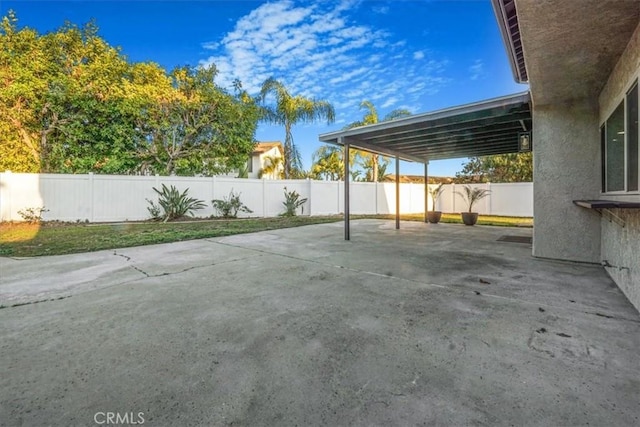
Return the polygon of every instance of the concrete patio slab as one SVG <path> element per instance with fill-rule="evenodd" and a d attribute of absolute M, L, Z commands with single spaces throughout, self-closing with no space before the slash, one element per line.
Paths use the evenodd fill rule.
<path fill-rule="evenodd" d="M 639 422 L 640 358 L 640 316 L 600 267 L 533 259 L 530 245 L 496 241 L 501 235 L 531 235 L 531 229 L 405 223 L 396 231 L 392 221 L 352 221 L 352 241 L 342 241 L 342 224 L 328 224 L 211 239 L 66 256 L 19 260 L 0 259 L 0 344 L 4 372 L 0 377 L 0 425 L 95 425 L 113 411 L 147 425 L 634 425 Z"/>

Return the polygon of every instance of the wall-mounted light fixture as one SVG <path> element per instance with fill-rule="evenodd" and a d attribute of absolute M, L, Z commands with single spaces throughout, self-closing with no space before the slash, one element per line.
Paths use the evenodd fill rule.
<path fill-rule="evenodd" d="M 518 146 L 519 152 L 527 152 L 532 151 L 532 147 L 531 132 L 522 132 L 518 133 Z"/>

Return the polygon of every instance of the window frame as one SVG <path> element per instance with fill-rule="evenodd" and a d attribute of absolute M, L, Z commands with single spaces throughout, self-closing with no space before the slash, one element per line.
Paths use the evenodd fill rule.
<path fill-rule="evenodd" d="M 640 90 L 639 79 L 636 79 L 631 85 L 629 89 L 625 94 L 625 176 L 625 188 L 628 193 L 636 193 L 640 191 Z M 628 168 L 630 163 L 630 158 L 629 154 L 631 133 L 629 132 L 630 128 L 628 121 L 631 116 L 629 110 L 629 98 L 632 91 L 635 91 L 636 99 L 635 98 L 636 117 L 635 142 L 636 160 L 635 174 L 636 176 L 635 189 L 629 190 L 630 176 L 630 172 Z"/>
<path fill-rule="evenodd" d="M 628 122 L 630 114 L 628 112 L 629 107 L 628 102 L 629 96 L 635 88 L 640 103 L 640 77 L 637 73 L 631 80 L 630 84 L 626 85 L 626 89 L 616 98 L 611 110 L 600 126 L 601 164 L 601 194 L 606 195 L 636 195 L 640 194 L 640 170 L 638 174 L 637 190 L 629 190 L 629 126 Z M 607 172 L 608 161 L 607 157 L 608 151 L 607 124 L 621 104 L 624 106 L 624 139 L 623 170 L 624 188 L 621 190 L 608 191 Z M 638 158 L 637 162 L 639 170 L 640 168 L 640 146 L 638 149 Z M 638 108 L 638 120 L 640 123 L 640 108 Z M 637 130 L 639 134 L 637 137 L 640 141 L 640 126 Z"/>

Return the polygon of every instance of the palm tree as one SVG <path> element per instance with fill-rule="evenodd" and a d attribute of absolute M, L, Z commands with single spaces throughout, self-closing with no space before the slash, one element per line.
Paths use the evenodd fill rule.
<path fill-rule="evenodd" d="M 264 156 L 264 166 L 260 170 L 258 175 L 260 179 L 265 176 L 270 177 L 274 179 L 282 179 L 283 175 L 283 166 L 284 158 L 281 156 Z"/>
<path fill-rule="evenodd" d="M 313 156 L 313 163 L 311 171 L 312 175 L 318 178 L 333 181 L 344 179 L 344 149 L 340 147 L 329 145 L 323 145 L 317 149 Z M 350 150 L 349 157 L 350 164 L 354 163 L 357 155 L 356 150 Z M 351 177 L 354 181 L 358 177 L 359 171 L 351 170 Z"/>
<path fill-rule="evenodd" d="M 379 169 L 380 162 L 378 154 L 366 152 L 360 152 L 359 155 L 363 162 L 363 167 L 372 173 L 367 172 L 368 181 L 381 181 L 384 176 L 380 176 Z M 373 104 L 367 100 L 363 100 L 360 105 L 360 109 L 366 109 L 367 111 L 362 120 L 351 123 L 345 127 L 347 129 L 379 123 L 377 110 Z M 404 117 L 410 116 L 411 112 L 406 109 L 395 109 L 387 114 L 381 121 L 389 121 Z"/>
<path fill-rule="evenodd" d="M 285 129 L 284 158 L 284 179 L 290 179 L 296 170 L 302 170 L 302 162 L 300 154 L 295 145 L 291 131 L 294 124 L 301 123 L 311 123 L 319 120 L 326 119 L 328 124 L 332 123 L 335 119 L 335 112 L 333 106 L 327 101 L 310 99 L 300 95 L 292 96 L 283 84 L 273 78 L 269 78 L 263 83 L 259 97 L 263 104 L 268 94 L 274 94 L 276 103 L 270 107 L 265 106 L 263 120 L 274 124 L 283 125 Z"/>
<path fill-rule="evenodd" d="M 463 192 L 458 191 L 454 192 L 459 195 L 464 199 L 468 206 L 468 212 L 471 213 L 474 205 L 480 200 L 488 196 L 491 191 L 487 189 L 483 189 L 476 187 L 471 187 L 469 184 L 462 186 Z"/>

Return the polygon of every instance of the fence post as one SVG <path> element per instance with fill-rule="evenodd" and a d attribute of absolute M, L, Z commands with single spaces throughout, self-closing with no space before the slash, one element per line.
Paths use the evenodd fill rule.
<path fill-rule="evenodd" d="M 378 181 L 374 181 L 375 187 L 374 201 L 375 205 L 374 206 L 374 210 L 373 214 L 378 214 Z"/>
<path fill-rule="evenodd" d="M 90 202 L 89 207 L 90 205 L 89 220 L 90 222 L 94 222 L 95 200 L 94 196 L 95 192 L 94 185 L 94 176 L 93 172 L 89 172 L 88 174 L 89 186 Z"/>
<path fill-rule="evenodd" d="M 217 179 L 216 175 L 213 175 L 212 178 L 212 186 L 211 201 L 215 200 L 216 198 L 215 194 L 217 190 Z M 213 204 L 212 206 L 213 214 L 214 216 L 218 215 L 218 211 L 214 208 L 213 209 Z"/>
<path fill-rule="evenodd" d="M 266 184 L 266 180 L 263 176 L 262 181 L 262 190 L 263 198 L 262 196 L 263 208 L 263 217 L 266 218 L 267 216 L 267 197 Z"/>
<path fill-rule="evenodd" d="M 456 190 L 455 183 L 452 183 L 451 186 L 452 194 L 451 192 L 452 198 L 452 210 L 455 214 L 456 210 Z"/>
<path fill-rule="evenodd" d="M 13 192 L 11 186 L 12 171 L 6 170 L 4 174 L 4 178 L 0 173 L 0 185 L 0 193 L 2 193 L 2 197 L 0 197 L 0 220 L 5 221 L 13 221 L 12 208 L 12 200 Z M 4 204 L 5 208 L 4 212 L 8 213 L 8 218 L 2 217 L 2 204 Z M 1 190 L 6 187 L 5 191 Z M 4 183 L 1 182 L 4 181 Z"/>
<path fill-rule="evenodd" d="M 310 178 L 307 178 L 308 186 L 308 206 L 309 216 L 312 216 L 312 212 L 311 208 L 312 204 L 312 199 L 311 195 L 312 191 L 312 182 Z"/>
<path fill-rule="evenodd" d="M 487 188 L 489 191 L 487 198 L 488 198 L 487 203 L 488 210 L 487 215 L 493 215 L 492 205 L 492 201 L 491 184 L 489 181 L 487 184 Z"/>

